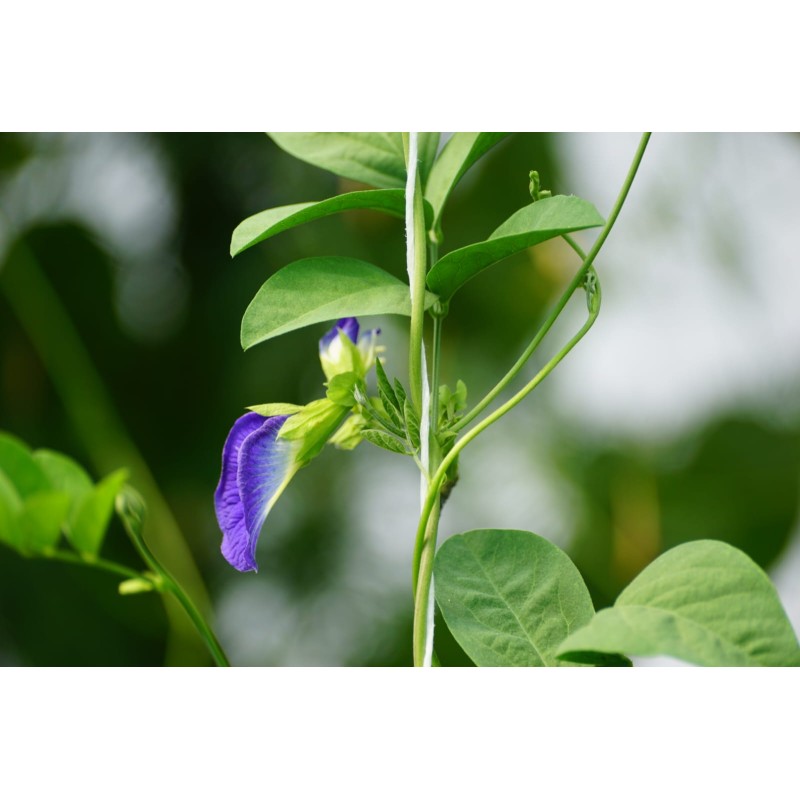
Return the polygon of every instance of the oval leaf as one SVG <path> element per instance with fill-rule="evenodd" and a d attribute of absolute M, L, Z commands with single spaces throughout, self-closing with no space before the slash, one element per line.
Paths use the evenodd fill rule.
<path fill-rule="evenodd" d="M 578 197 L 559 195 L 532 203 L 516 212 L 491 234 L 490 239 L 452 251 L 439 260 L 432 268 L 427 277 L 428 286 L 444 300 L 449 299 L 456 290 L 481 271 L 506 257 L 549 239 L 571 232 L 604 225 L 604 220 L 592 204 Z"/>
<path fill-rule="evenodd" d="M 382 314 L 410 315 L 409 286 L 376 266 L 357 259 L 342 257 L 316 257 L 301 260 L 286 266 L 266 281 L 246 310 L 242 321 L 241 342 L 244 349 L 266 340 L 303 327 L 348 316 L 360 316 Z M 429 294 L 426 299 L 426 309 L 437 299 Z"/>
<path fill-rule="evenodd" d="M 570 666 L 557 658 L 556 651 L 561 642 L 575 629 L 587 624 L 595 612 L 587 589 L 577 569 L 565 553 L 548 541 L 530 532 L 515 530 L 476 530 L 449 538 L 440 548 L 435 558 L 434 573 L 436 599 L 448 626 L 458 643 L 478 666 Z"/>
<path fill-rule="evenodd" d="M 403 218 L 405 213 L 404 191 L 400 189 L 379 189 L 353 192 L 337 196 L 323 201 L 302 203 L 267 209 L 242 221 L 233 232 L 230 251 L 232 257 L 254 245 L 281 232 L 311 221 L 352 209 L 368 209 L 381 211 L 396 217 Z"/>
<path fill-rule="evenodd" d="M 404 188 L 406 179 L 406 171 L 402 135 L 398 133 L 331 132 L 327 133 L 268 133 L 274 142 L 285 151 L 301 160 L 340 176 L 381 188 Z"/>
<path fill-rule="evenodd" d="M 584 660 L 585 654 L 615 652 L 644 656 L 664 655 L 705 666 L 800 666 L 800 647 L 773 585 L 765 573 L 743 552 L 723 542 L 706 540 L 688 543 L 671 549 L 647 567 L 620 595 L 613 608 L 603 610 L 585 627 L 575 632 L 559 647 L 559 654 L 575 660 Z"/>
<path fill-rule="evenodd" d="M 434 216 L 433 226 L 437 227 L 447 198 L 460 179 L 477 160 L 499 141 L 508 135 L 507 133 L 454 133 L 447 142 L 431 170 L 424 193 L 432 207 Z"/>

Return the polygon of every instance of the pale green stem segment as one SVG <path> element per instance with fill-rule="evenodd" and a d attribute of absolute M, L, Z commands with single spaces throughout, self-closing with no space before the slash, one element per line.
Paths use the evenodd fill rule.
<path fill-rule="evenodd" d="M 424 326 L 424 313 L 427 265 L 427 239 L 424 218 L 423 196 L 418 172 L 414 166 L 416 176 L 413 203 L 414 266 L 410 277 L 411 285 L 411 300 L 412 308 L 409 349 L 409 382 L 411 399 L 416 411 L 420 414 L 422 406 L 422 350 Z M 408 163 L 409 145 L 409 133 L 403 133 L 403 138 L 407 168 L 412 168 Z"/>
<path fill-rule="evenodd" d="M 462 429 L 472 422 L 505 388 L 517 375 L 549 331 L 578 287 L 581 286 L 587 273 L 611 231 L 624 204 L 642 159 L 651 134 L 644 133 L 641 139 L 625 180 L 616 201 L 600 234 L 587 256 L 569 235 L 563 237 L 572 248 L 583 260 L 582 265 L 541 327 L 532 341 L 509 371 L 487 395 L 454 426 L 453 430 L 457 431 Z"/>
<path fill-rule="evenodd" d="M 203 608 L 211 606 L 202 579 L 183 536 L 147 464 L 130 438 L 96 369 L 76 329 L 59 298 L 29 248 L 20 241 L 14 247 L 15 256 L 0 269 L 0 287 L 39 356 L 62 401 L 71 423 L 82 440 L 96 469 L 103 474 L 125 464 L 131 471 L 131 481 L 141 489 L 151 513 L 153 542 Z M 206 656 L 190 622 L 172 598 L 165 596 L 165 607 L 170 624 L 167 663 L 205 663 Z"/>

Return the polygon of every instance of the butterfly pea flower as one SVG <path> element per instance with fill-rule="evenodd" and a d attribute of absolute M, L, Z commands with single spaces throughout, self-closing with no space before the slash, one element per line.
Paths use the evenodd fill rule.
<path fill-rule="evenodd" d="M 353 390 L 357 382 L 364 380 L 380 349 L 376 343 L 377 330 L 366 331 L 359 336 L 359 324 L 355 318 L 343 318 L 319 342 L 319 353 L 323 370 L 328 380 L 327 396 L 301 407 L 280 404 L 257 407 L 235 421 L 223 448 L 221 477 L 215 493 L 216 516 L 223 535 L 221 550 L 227 561 L 239 571 L 257 571 L 255 553 L 258 537 L 268 514 L 296 472 L 316 456 L 329 440 L 349 450 L 357 443 L 357 426 L 349 420 L 342 426 L 354 406 Z"/>

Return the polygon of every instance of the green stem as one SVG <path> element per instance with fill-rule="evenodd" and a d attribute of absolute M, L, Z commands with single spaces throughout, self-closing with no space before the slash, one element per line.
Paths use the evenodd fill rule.
<path fill-rule="evenodd" d="M 469 443 L 513 408 L 542 382 L 585 335 L 595 322 L 599 312 L 599 297 L 600 289 L 597 285 L 598 303 L 583 326 L 572 338 L 539 372 L 526 386 L 491 414 L 478 423 L 461 437 L 442 461 L 430 480 L 428 492 L 424 501 L 417 532 L 414 560 L 414 574 L 419 574 L 419 582 L 416 588 L 416 595 L 427 592 L 421 587 L 422 580 L 429 580 L 429 574 L 423 574 L 422 567 L 424 560 L 426 545 L 426 534 L 428 522 L 439 499 L 440 488 L 448 469 L 462 451 Z"/>
<path fill-rule="evenodd" d="M 432 358 L 431 369 L 431 401 L 430 430 L 432 440 L 438 432 L 439 404 L 438 398 L 439 392 L 441 353 L 441 342 L 443 317 L 438 315 L 433 315 L 433 324 Z"/>
<path fill-rule="evenodd" d="M 427 267 L 427 240 L 424 219 L 423 200 L 419 174 L 414 164 L 415 184 L 413 200 L 412 226 L 414 238 L 413 267 L 410 278 L 411 290 L 411 317 L 409 351 L 409 383 L 411 399 L 416 411 L 420 414 L 422 406 L 422 349 L 423 345 L 425 292 Z M 403 133 L 407 170 L 413 166 L 408 163 L 410 134 Z"/>
<path fill-rule="evenodd" d="M 470 423 L 495 399 L 516 376 L 548 333 L 576 290 L 582 283 L 615 223 L 624 204 L 642 159 L 651 134 L 643 133 L 625 180 L 607 220 L 596 241 L 587 256 L 569 234 L 562 237 L 583 260 L 582 265 L 543 324 L 530 344 L 507 373 L 489 393 L 452 428 L 458 432 Z"/>
<path fill-rule="evenodd" d="M 430 611 L 433 600 L 431 593 L 433 567 L 441 505 L 438 490 L 433 493 L 434 501 L 425 521 L 420 546 L 421 551 L 419 563 L 414 570 L 414 592 L 415 596 L 414 613 L 413 654 L 415 667 L 424 666 L 429 633 Z"/>
<path fill-rule="evenodd" d="M 46 558 L 59 561 L 70 564 L 97 568 L 118 575 L 127 579 L 141 579 L 143 576 L 138 572 L 117 563 L 100 558 L 86 559 L 74 553 L 63 550 L 56 550 L 47 554 Z"/>
<path fill-rule="evenodd" d="M 141 532 L 144 515 L 144 503 L 131 489 L 129 496 L 122 495 L 118 500 L 117 510 L 126 532 L 140 556 L 150 569 L 154 573 L 162 580 L 162 590 L 171 593 L 182 607 L 197 630 L 217 666 L 230 666 L 229 660 L 209 624 L 180 584 L 167 569 L 161 564 L 145 542 Z"/>

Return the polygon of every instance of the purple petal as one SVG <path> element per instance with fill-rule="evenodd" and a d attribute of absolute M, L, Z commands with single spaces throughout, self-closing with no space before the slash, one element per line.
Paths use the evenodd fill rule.
<path fill-rule="evenodd" d="M 344 331 L 354 344 L 357 342 L 359 331 L 359 323 L 355 317 L 343 318 L 337 321 L 333 328 L 324 335 L 320 340 L 319 346 L 321 351 L 328 347 L 333 340 L 337 337 L 340 330 Z"/>
<path fill-rule="evenodd" d="M 226 441 L 223 451 L 222 474 L 215 495 L 215 504 L 218 522 L 223 532 L 222 554 L 239 571 L 257 570 L 255 552 L 258 535 L 269 510 L 294 472 L 293 443 L 277 440 L 277 435 L 287 416 L 264 417 L 251 411 L 236 421 Z"/>

